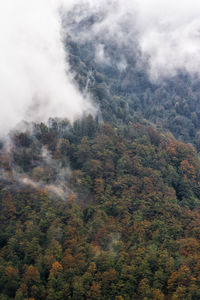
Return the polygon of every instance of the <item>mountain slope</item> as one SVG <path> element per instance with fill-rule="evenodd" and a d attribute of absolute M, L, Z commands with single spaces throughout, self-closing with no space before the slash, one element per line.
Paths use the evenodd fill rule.
<path fill-rule="evenodd" d="M 184 142 L 193 143 L 199 152 L 200 146 L 200 98 L 199 79 L 197 75 L 193 76 L 185 72 L 181 71 L 177 75 L 155 81 L 153 82 L 149 76 L 148 72 L 149 66 L 148 60 L 143 58 L 134 39 L 121 45 L 117 40 L 106 38 L 106 33 L 96 37 L 84 40 L 81 35 L 88 35 L 82 24 L 72 25 L 72 35 L 66 38 L 66 46 L 69 53 L 69 59 L 71 66 L 71 70 L 76 74 L 75 78 L 78 83 L 81 90 L 91 94 L 101 110 L 104 121 L 111 123 L 115 126 L 120 126 L 129 122 L 154 123 L 158 129 L 165 131 L 169 131 L 178 139 Z M 88 31 L 92 31 L 93 22 L 89 27 Z M 101 54 L 101 58 L 97 57 Z"/>
<path fill-rule="evenodd" d="M 1 152 L 1 190 L 0 194 L 1 216 L 0 237 L 1 247 L 0 254 L 1 266 L 0 287 L 1 299 L 146 299 L 198 299 L 200 295 L 199 269 L 200 195 L 199 187 L 200 171 L 200 161 L 193 147 L 158 133 L 155 129 L 137 124 L 127 126 L 122 133 L 107 124 L 100 125 L 89 115 L 87 118 L 77 122 L 70 128 L 68 121 L 51 120 L 48 127 L 43 124 L 36 124 L 32 132 L 17 133 L 12 137 L 13 145 L 8 154 L 2 147 Z"/>

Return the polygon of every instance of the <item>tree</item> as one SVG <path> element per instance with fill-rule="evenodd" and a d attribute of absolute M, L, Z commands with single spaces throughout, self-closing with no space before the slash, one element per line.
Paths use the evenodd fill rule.
<path fill-rule="evenodd" d="M 93 281 L 92 284 L 92 285 L 89 292 L 88 293 L 89 299 L 100 299 L 101 293 L 101 288 L 100 284 Z"/>

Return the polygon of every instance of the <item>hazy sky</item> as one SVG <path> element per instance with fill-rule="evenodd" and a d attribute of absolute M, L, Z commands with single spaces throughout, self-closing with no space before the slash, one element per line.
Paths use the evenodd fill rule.
<path fill-rule="evenodd" d="M 1 104 L 0 115 L 0 135 L 6 133 L 22 120 L 46 120 L 51 116 L 66 117 L 72 120 L 85 111 L 95 111 L 90 101 L 82 96 L 72 82 L 72 76 L 69 72 L 62 40 L 62 28 L 59 10 L 69 11 L 76 4 L 86 4 L 85 15 L 95 11 L 104 10 L 106 17 L 103 21 L 93 28 L 93 32 L 88 32 L 88 37 L 105 32 L 107 36 L 111 35 L 120 43 L 136 38 L 143 57 L 149 57 L 149 76 L 155 80 L 165 77 L 175 75 L 181 68 L 193 74 L 200 73 L 200 2 L 196 0 L 114 0 L 107 1 L 101 0 L 2 0 L 0 3 L 0 36 L 1 40 L 0 55 L 0 100 Z M 120 24 L 128 23 L 128 33 L 124 34 Z M 100 44 L 98 50 L 103 60 L 103 49 Z"/>

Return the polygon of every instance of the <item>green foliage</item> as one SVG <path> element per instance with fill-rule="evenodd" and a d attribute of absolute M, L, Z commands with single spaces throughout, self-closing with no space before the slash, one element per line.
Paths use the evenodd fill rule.
<path fill-rule="evenodd" d="M 200 151 L 200 108 L 199 85 L 198 81 L 183 72 L 171 78 L 152 83 L 148 77 L 146 65 L 141 63 L 140 53 L 134 41 L 121 45 L 113 40 L 107 40 L 101 37 L 101 42 L 93 39 L 84 43 L 81 38 L 81 44 L 76 37 L 76 42 L 67 37 L 66 46 L 69 52 L 71 68 L 77 74 L 76 79 L 82 91 L 87 87 L 88 91 L 93 97 L 100 107 L 104 120 L 110 123 L 114 126 L 121 126 L 130 122 L 153 123 L 159 128 L 164 130 L 172 132 L 175 137 L 185 142 L 192 142 Z M 109 63 L 100 63 L 95 59 L 98 43 L 104 46 L 105 56 L 109 57 Z M 76 32 L 77 37 L 83 28 L 82 24 Z M 124 64 L 125 59 L 125 64 L 124 69 L 120 69 L 120 63 Z"/>
<path fill-rule="evenodd" d="M 8 154 L 2 149 L 0 154 L 1 158 L 2 178 L 0 197 L 0 295 L 1 299 L 114 299 L 199 299 L 200 247 L 200 196 L 199 192 L 200 172 L 200 161 L 195 149 L 189 144 L 185 144 L 168 136 L 159 134 L 154 128 L 137 123 L 128 125 L 122 130 L 115 129 L 108 124 L 100 124 L 90 116 L 85 119 L 80 120 L 70 128 L 61 121 L 51 119 L 48 126 L 42 124 L 36 125 L 32 133 L 17 133 L 13 137 L 13 144 Z M 32 162 L 27 161 L 25 153 L 29 153 Z M 47 137 L 53 137 L 53 145 Z M 71 164 L 71 171 L 66 167 Z"/>

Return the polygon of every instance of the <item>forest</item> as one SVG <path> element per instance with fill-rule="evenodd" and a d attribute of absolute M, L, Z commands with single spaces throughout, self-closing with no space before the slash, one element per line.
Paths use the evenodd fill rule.
<path fill-rule="evenodd" d="M 200 283 L 199 278 L 200 262 L 200 190 L 199 186 L 200 174 L 200 160 L 197 152 L 192 144 L 185 144 L 168 135 L 160 134 L 153 126 L 146 126 L 136 123 L 117 129 L 108 124 L 99 124 L 98 120 L 89 115 L 71 125 L 67 120 L 50 119 L 48 124 L 34 124 L 32 131 L 14 132 L 12 136 L 12 145 L 8 152 L 3 145 L 1 149 L 0 236 L 0 299 L 7 299 L 119 299 L 200 299 Z"/>
<path fill-rule="evenodd" d="M 200 151 L 200 88 L 198 76 L 193 76 L 184 70 L 180 70 L 177 74 L 155 81 L 151 80 L 148 73 L 148 61 L 141 58 L 141 53 L 135 40 L 126 41 L 121 46 L 120 42 L 114 39 L 108 40 L 103 36 L 99 35 L 93 39 L 83 40 L 82 36 L 92 29 L 95 24 L 95 20 L 84 19 L 81 24 L 70 23 L 72 33 L 66 37 L 66 48 L 69 53 L 69 59 L 71 67 L 71 71 L 75 74 L 75 79 L 80 89 L 84 92 L 86 87 L 89 93 L 99 106 L 104 121 L 109 123 L 114 126 L 119 127 L 130 122 L 139 122 L 145 125 L 156 125 L 156 128 L 164 132 L 170 132 L 180 141 L 194 144 L 198 151 Z M 104 60 L 99 61 L 96 57 L 99 44 L 104 50 Z"/>
<path fill-rule="evenodd" d="M 140 300 L 200 300 L 200 295 L 200 98 L 200 81 L 183 71 L 169 78 L 154 83 L 147 74 L 148 61 L 139 66 L 139 49 L 135 43 L 119 45 L 116 41 L 103 38 L 83 40 L 79 37 L 98 21 L 98 16 L 87 19 L 77 24 L 71 21 L 73 15 L 67 19 L 71 30 L 67 33 L 65 42 L 70 68 L 74 76 L 74 83 L 83 94 L 89 95 L 97 108 L 97 115 L 86 114 L 72 123 L 66 118 L 49 118 L 48 122 L 38 122 L 26 123 L 24 130 L 14 129 L 9 133 L 9 139 L 0 141 L 0 300 Z M 96 44 L 102 44 L 110 63 L 96 61 Z"/>

